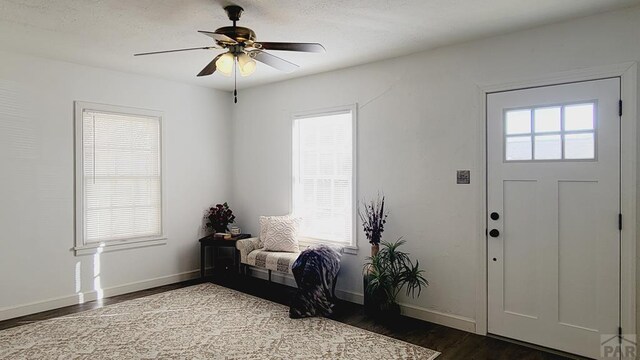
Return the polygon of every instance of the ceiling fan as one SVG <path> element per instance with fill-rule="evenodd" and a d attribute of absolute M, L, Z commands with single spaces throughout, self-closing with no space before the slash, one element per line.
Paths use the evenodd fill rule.
<path fill-rule="evenodd" d="M 252 29 L 235 25 L 245 9 L 236 5 L 231 5 L 224 8 L 233 25 L 219 28 L 213 32 L 207 31 L 197 31 L 212 38 L 216 44 L 211 46 L 177 49 L 133 54 L 137 56 L 196 50 L 223 49 L 228 51 L 218 55 L 198 73 L 197 77 L 210 75 L 217 71 L 229 77 L 237 67 L 242 77 L 250 75 L 256 70 L 256 60 L 276 69 L 290 73 L 300 66 L 265 51 L 266 50 L 307 52 L 325 52 L 325 48 L 319 43 L 264 42 L 257 42 L 255 33 Z M 234 88 L 234 102 L 237 102 L 237 90 Z"/>

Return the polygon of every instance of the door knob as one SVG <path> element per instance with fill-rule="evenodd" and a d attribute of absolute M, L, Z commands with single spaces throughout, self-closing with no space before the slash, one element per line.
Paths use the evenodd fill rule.
<path fill-rule="evenodd" d="M 496 229 L 492 229 L 491 231 L 490 229 L 489 235 L 494 238 L 499 236 L 500 234 L 500 232 Z"/>
<path fill-rule="evenodd" d="M 499 215 L 497 212 L 493 212 L 490 214 L 490 218 L 495 221 L 496 220 L 498 220 L 500 216 Z"/>

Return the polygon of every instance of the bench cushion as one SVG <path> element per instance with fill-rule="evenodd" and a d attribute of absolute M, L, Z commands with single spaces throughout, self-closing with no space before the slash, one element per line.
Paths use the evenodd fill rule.
<path fill-rule="evenodd" d="M 258 238 L 248 238 L 248 239 L 237 240 L 236 246 L 240 253 L 240 257 L 241 263 L 274 271 L 292 274 L 291 268 L 300 253 L 266 251 L 261 245 Z"/>
<path fill-rule="evenodd" d="M 298 257 L 300 253 L 284 252 L 277 252 L 267 251 L 260 249 L 251 251 L 247 256 L 246 261 L 247 262 L 241 261 L 249 265 L 274 271 L 292 274 L 291 268 L 293 264 Z"/>

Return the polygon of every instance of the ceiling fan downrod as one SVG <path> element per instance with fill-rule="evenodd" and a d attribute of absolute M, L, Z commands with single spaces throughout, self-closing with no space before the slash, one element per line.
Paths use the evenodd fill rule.
<path fill-rule="evenodd" d="M 229 5 L 224 8 L 228 16 L 229 20 L 232 20 L 235 35 L 237 36 L 237 29 L 236 22 L 239 21 L 241 15 L 244 10 L 242 7 L 235 5 Z M 235 50 L 231 50 L 234 55 L 234 93 L 233 91 L 234 99 L 234 104 L 237 104 L 238 100 L 237 95 L 237 55 L 244 50 L 238 46 Z"/>

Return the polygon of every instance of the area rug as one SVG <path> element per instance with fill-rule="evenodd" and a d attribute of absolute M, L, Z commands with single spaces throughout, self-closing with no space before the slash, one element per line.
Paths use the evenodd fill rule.
<path fill-rule="evenodd" d="M 70 315 L 11 328 L 0 332 L 0 358 L 5 359 L 356 359 L 433 359 L 440 353 L 431 350 L 325 318 L 290 319 L 285 306 L 213 284 L 200 284 Z"/>

